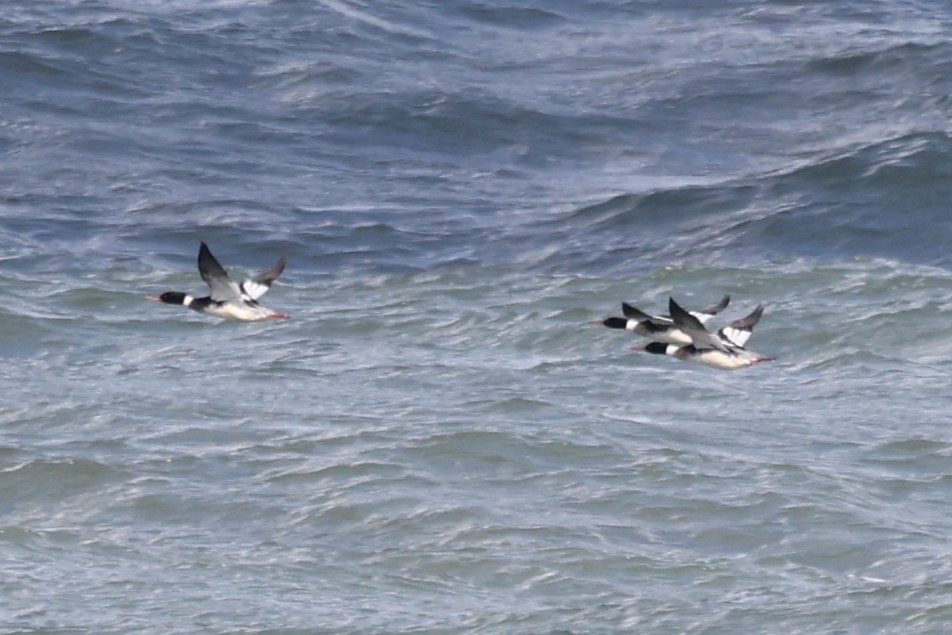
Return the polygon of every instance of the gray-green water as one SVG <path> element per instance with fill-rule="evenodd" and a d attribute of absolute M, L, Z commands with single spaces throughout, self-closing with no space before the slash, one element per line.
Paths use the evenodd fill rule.
<path fill-rule="evenodd" d="M 458 0 L 435 4 L 288 1 L 147 4 L 100 1 L 11 3 L 0 10 L 0 631 L 6 633 L 628 633 L 943 634 L 951 619 L 950 503 L 952 464 L 950 201 L 949 9 L 942 3 L 631 3 L 606 1 L 505 4 Z M 767 305 L 749 347 L 780 359 L 732 373 L 636 353 L 634 336 L 590 325 L 627 302 L 662 312 L 670 294 L 687 306 L 706 306 L 729 292 L 725 321 Z M 223 323 L 143 298 L 168 289 L 203 292 L 194 259 L 201 239 L 236 276 L 262 270 L 286 254 L 289 268 L 264 300 L 293 319 L 263 324 Z"/>
<path fill-rule="evenodd" d="M 793 262 L 763 270 L 678 267 L 629 280 L 545 275 L 471 267 L 300 284 L 276 285 L 268 299 L 295 314 L 287 323 L 225 324 L 145 302 L 120 280 L 99 280 L 104 292 L 81 291 L 55 310 L 74 317 L 31 319 L 40 328 L 20 329 L 24 354 L 8 360 L 3 371 L 3 488 L 4 622 L 14 628 L 114 632 L 460 632 L 638 631 L 643 632 L 940 632 L 948 618 L 947 499 L 952 450 L 947 434 L 950 344 L 942 332 L 948 273 L 880 261 L 843 264 L 818 271 Z M 773 299 L 752 344 L 781 358 L 771 365 L 730 373 L 633 353 L 631 336 L 592 326 L 586 320 L 612 312 L 618 297 L 650 298 L 672 285 L 699 302 L 733 291 L 738 312 L 745 297 Z M 897 289 L 884 305 L 878 286 Z"/>

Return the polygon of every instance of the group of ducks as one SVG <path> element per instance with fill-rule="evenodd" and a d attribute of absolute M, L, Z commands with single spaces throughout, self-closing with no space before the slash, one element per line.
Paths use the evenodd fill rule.
<path fill-rule="evenodd" d="M 774 358 L 743 348 L 763 313 L 764 308 L 761 304 L 747 316 L 732 322 L 715 333 L 707 330 L 704 324 L 727 307 L 731 297 L 725 296 L 719 303 L 709 308 L 692 312 L 686 311 L 673 298 L 669 298 L 669 316 L 652 316 L 627 303 L 622 303 L 623 317 L 611 317 L 595 322 L 606 327 L 631 331 L 652 341 L 635 349 L 647 353 L 672 356 L 682 360 L 693 361 L 724 369 L 734 369 L 746 367 Z M 198 267 L 201 277 L 210 288 L 210 296 L 196 297 L 179 291 L 169 291 L 157 296 L 147 296 L 148 299 L 174 305 L 180 305 L 199 312 L 223 318 L 245 321 L 289 318 L 287 314 L 264 307 L 257 302 L 286 268 L 286 260 L 282 256 L 272 268 L 241 283 L 234 283 L 203 241 L 198 253 Z"/>
<path fill-rule="evenodd" d="M 627 303 L 622 303 L 622 310 L 625 317 L 610 317 L 594 323 L 610 328 L 629 330 L 652 341 L 635 349 L 647 353 L 672 356 L 682 360 L 696 362 L 723 369 L 730 370 L 747 367 L 776 358 L 748 350 L 744 347 L 763 313 L 764 305 L 759 305 L 748 315 L 732 322 L 715 332 L 708 331 L 704 324 L 727 307 L 731 299 L 728 295 L 715 305 L 706 309 L 690 312 L 681 307 L 673 298 L 669 298 L 669 316 L 652 316 Z"/>

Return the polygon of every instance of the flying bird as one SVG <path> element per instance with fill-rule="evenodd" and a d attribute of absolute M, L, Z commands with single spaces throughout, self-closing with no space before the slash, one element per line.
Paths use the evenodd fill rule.
<path fill-rule="evenodd" d="M 682 308 L 674 299 L 670 297 L 669 304 L 670 315 L 676 327 L 690 338 L 690 344 L 674 344 L 655 341 L 635 350 L 654 354 L 669 355 L 682 360 L 696 362 L 723 369 L 732 370 L 747 367 L 777 358 L 747 350 L 745 346 L 763 313 L 764 306 L 760 305 L 748 315 L 731 323 L 714 333 L 708 331 L 698 318 Z"/>
<path fill-rule="evenodd" d="M 610 328 L 628 330 L 656 342 L 682 345 L 691 344 L 692 340 L 673 320 L 670 315 L 658 316 L 652 316 L 627 303 L 622 302 L 622 311 L 625 317 L 611 317 L 592 323 Z M 690 313 L 703 324 L 728 307 L 730 300 L 730 295 L 725 295 L 716 305 Z"/>
<path fill-rule="evenodd" d="M 157 296 L 145 296 L 151 300 L 186 307 L 199 312 L 223 318 L 243 321 L 288 318 L 287 314 L 275 311 L 259 304 L 257 300 L 267 292 L 272 284 L 285 269 L 286 259 L 282 256 L 272 268 L 239 284 L 234 282 L 210 251 L 206 244 L 202 241 L 198 256 L 198 268 L 202 278 L 210 288 L 210 295 L 205 297 L 195 297 L 187 293 L 176 291 L 168 291 Z"/>

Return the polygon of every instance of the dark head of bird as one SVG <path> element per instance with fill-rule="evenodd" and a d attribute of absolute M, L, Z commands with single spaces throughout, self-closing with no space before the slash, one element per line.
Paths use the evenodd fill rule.
<path fill-rule="evenodd" d="M 158 296 L 146 296 L 148 299 L 169 304 L 182 305 L 186 303 L 187 294 L 175 291 L 167 291 Z"/>
<path fill-rule="evenodd" d="M 594 322 L 596 324 L 615 329 L 626 329 L 628 320 L 624 318 L 616 317 L 610 317 L 603 320 Z"/>
<path fill-rule="evenodd" d="M 663 355 L 667 353 L 668 344 L 660 342 L 652 342 L 644 346 L 635 349 L 639 351 L 658 355 Z"/>

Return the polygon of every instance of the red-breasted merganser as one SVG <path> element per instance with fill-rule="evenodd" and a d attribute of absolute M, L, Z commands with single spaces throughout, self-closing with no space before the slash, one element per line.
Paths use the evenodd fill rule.
<path fill-rule="evenodd" d="M 224 318 L 245 321 L 256 321 L 270 319 L 288 318 L 289 315 L 265 308 L 256 301 L 268 291 L 273 281 L 280 276 L 286 265 L 286 259 L 282 256 L 272 268 L 239 284 L 231 280 L 225 270 L 211 253 L 206 244 L 201 242 L 198 258 L 198 268 L 202 278 L 210 288 L 211 296 L 196 298 L 184 292 L 169 291 L 157 296 L 145 296 L 150 300 L 187 307 L 196 311 Z"/>
<path fill-rule="evenodd" d="M 611 317 L 592 323 L 616 329 L 625 329 L 657 342 L 682 345 L 691 344 L 692 340 L 685 332 L 676 325 L 670 316 L 652 316 L 627 303 L 622 303 L 622 310 L 625 317 Z M 730 295 L 725 295 L 720 302 L 708 308 L 690 313 L 703 324 L 722 311 L 727 307 L 730 301 Z"/>
<path fill-rule="evenodd" d="M 761 318 L 764 308 L 762 304 L 747 316 L 733 322 L 714 333 L 709 332 L 698 319 L 682 308 L 671 298 L 669 302 L 669 308 L 672 319 L 679 329 L 691 337 L 691 343 L 686 345 L 653 342 L 636 350 L 656 354 L 670 355 L 683 360 L 701 363 L 723 369 L 731 370 L 750 366 L 777 358 L 747 350 L 744 346 L 750 337 L 753 329 Z"/>

